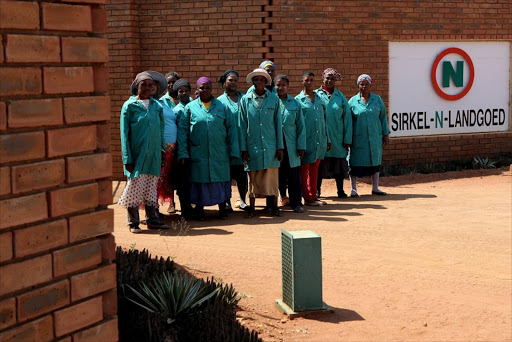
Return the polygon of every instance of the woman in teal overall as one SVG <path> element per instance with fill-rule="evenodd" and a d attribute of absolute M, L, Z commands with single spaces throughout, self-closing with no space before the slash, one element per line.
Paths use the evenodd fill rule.
<path fill-rule="evenodd" d="M 304 88 L 302 92 L 294 98 L 301 104 L 306 130 L 306 148 L 304 156 L 301 161 L 301 170 L 302 194 L 306 205 L 315 206 L 325 205 L 326 202 L 319 200 L 317 196 L 317 185 L 318 167 L 325 154 L 330 148 L 330 141 L 328 137 L 326 129 L 325 104 L 318 93 L 314 89 L 314 74 L 308 71 L 303 74 L 302 81 Z"/>
<path fill-rule="evenodd" d="M 277 205 L 278 193 L 278 169 L 283 156 L 282 116 L 279 111 L 279 98 L 265 88 L 266 84 L 271 83 L 270 75 L 264 69 L 256 69 L 246 77 L 247 83 L 255 85 L 241 99 L 239 114 L 239 121 L 241 137 L 240 142 L 240 148 L 242 152 L 242 158 L 249 173 L 249 189 L 250 207 L 246 217 L 254 217 L 255 203 L 255 197 L 269 198 L 272 203 L 271 214 L 275 216 L 281 216 Z"/>
<path fill-rule="evenodd" d="M 363 74 L 358 77 L 357 84 L 360 92 L 349 100 L 349 105 L 352 111 L 353 125 L 353 134 L 352 143 L 349 160 L 350 163 L 351 197 L 359 197 L 357 190 L 357 177 L 366 177 L 370 176 L 372 180 L 372 195 L 385 195 L 387 194 L 379 189 L 379 176 L 383 149 L 389 142 L 389 137 L 390 131 L 388 124 L 385 106 L 383 101 L 379 95 L 370 92 L 372 83 L 371 77 L 367 74 Z"/>
<path fill-rule="evenodd" d="M 236 122 L 238 136 L 240 136 L 238 124 L 238 116 L 240 100 L 244 94 L 237 90 L 239 82 L 239 75 L 237 71 L 233 70 L 226 70 L 219 79 L 218 82 L 224 90 L 224 93 L 217 99 L 227 107 L 228 107 L 232 113 L 234 122 Z M 236 181 L 239 195 L 239 199 L 235 202 L 235 207 L 244 210 L 248 208 L 246 201 L 246 197 L 248 189 L 248 184 L 247 173 L 244 169 L 243 161 L 240 154 L 240 156 L 230 161 L 230 175 L 231 179 Z M 226 209 L 228 212 L 233 210 L 231 206 L 230 199 L 226 203 Z"/>
<path fill-rule="evenodd" d="M 196 204 L 196 215 L 199 220 L 206 220 L 204 206 L 219 205 L 219 218 L 226 218 L 225 202 L 231 197 L 231 190 L 229 168 L 230 157 L 235 158 L 240 155 L 237 133 L 237 126 L 229 109 L 212 95 L 212 81 L 206 77 L 200 77 L 197 82 L 197 87 L 199 94 L 199 98 L 186 105 L 183 115 L 179 120 L 178 133 L 178 155 L 179 163 L 184 164 L 186 159 L 190 159 L 190 197 L 191 203 Z"/>
<path fill-rule="evenodd" d="M 343 179 L 348 176 L 349 170 L 347 159 L 347 153 L 352 141 L 352 114 L 346 98 L 342 92 L 336 88 L 336 82 L 342 79 L 340 74 L 334 68 L 328 68 L 322 73 L 323 85 L 317 92 L 321 97 L 325 104 L 326 108 L 326 124 L 328 135 L 332 143 L 332 147 L 325 155 L 319 166 L 317 187 L 319 197 L 321 192 L 321 186 L 323 178 L 334 178 L 336 183 L 338 199 L 348 197 L 343 188 Z"/>
<path fill-rule="evenodd" d="M 166 81 L 162 74 L 152 71 L 145 71 L 137 75 L 131 86 L 132 95 L 124 104 L 121 111 L 120 124 L 120 129 L 122 156 L 124 167 L 124 173 L 127 177 L 127 183 L 118 203 L 127 210 L 127 223 L 132 233 L 140 233 L 139 205 L 144 205 L 146 213 L 146 222 L 149 229 L 166 227 L 158 217 L 157 206 L 157 185 L 161 171 L 162 155 L 165 151 L 163 107 L 158 100 L 159 95 L 165 91 Z"/>
<path fill-rule="evenodd" d="M 305 212 L 302 205 L 302 197 L 300 171 L 301 159 L 303 158 L 306 146 L 306 133 L 303 114 L 301 106 L 298 101 L 288 94 L 289 82 L 289 78 L 285 75 L 278 75 L 275 79 L 275 84 L 280 106 L 279 107 L 282 116 L 283 126 L 284 152 L 283 158 L 279 170 L 279 190 L 284 203 L 286 199 L 294 212 L 299 213 Z M 287 198 L 287 189 L 289 194 Z"/>

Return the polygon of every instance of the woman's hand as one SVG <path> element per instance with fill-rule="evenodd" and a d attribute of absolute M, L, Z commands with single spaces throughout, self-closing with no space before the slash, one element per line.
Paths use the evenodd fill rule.
<path fill-rule="evenodd" d="M 384 135 L 383 138 L 383 147 L 386 147 L 389 143 L 390 139 L 389 141 L 389 133 L 388 135 Z"/>
<path fill-rule="evenodd" d="M 134 171 L 135 164 L 134 163 L 130 163 L 128 164 L 124 164 L 126 170 L 131 173 Z"/>
<path fill-rule="evenodd" d="M 280 163 L 283 159 L 283 149 L 277 149 L 275 157 L 277 158 Z"/>
<path fill-rule="evenodd" d="M 327 143 L 327 151 L 330 151 L 332 147 L 332 143 Z"/>
<path fill-rule="evenodd" d="M 297 149 L 297 154 L 301 160 L 303 158 L 305 151 L 306 150 L 300 149 L 298 151 Z"/>
<path fill-rule="evenodd" d="M 242 157 L 243 163 L 247 163 L 250 160 L 248 151 L 242 151 Z"/>

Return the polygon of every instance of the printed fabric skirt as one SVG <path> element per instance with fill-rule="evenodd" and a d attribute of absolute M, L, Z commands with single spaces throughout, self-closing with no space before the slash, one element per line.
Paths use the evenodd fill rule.
<path fill-rule="evenodd" d="M 253 171 L 249 171 L 249 195 L 256 198 L 271 196 L 278 196 L 279 178 L 278 174 L 279 170 L 278 168 L 271 168 L 267 169 Z"/>
<path fill-rule="evenodd" d="M 173 170 L 174 163 L 174 159 L 176 148 L 176 144 L 175 143 L 171 144 L 166 144 L 165 155 L 165 166 L 161 170 L 161 174 L 157 186 L 157 190 L 158 202 L 160 206 L 171 204 L 174 206 L 174 190 L 172 184 L 171 174 Z"/>
<path fill-rule="evenodd" d="M 343 175 L 344 178 L 348 177 L 349 171 L 349 167 L 346 158 L 325 157 L 320 163 L 318 172 L 319 176 L 324 179 L 331 179 L 338 175 Z"/>
<path fill-rule="evenodd" d="M 132 179 L 129 179 L 118 202 L 120 206 L 127 209 L 128 208 L 142 206 L 157 206 L 157 185 L 159 177 L 152 175 L 142 174 L 137 177 Z"/>
<path fill-rule="evenodd" d="M 225 202 L 226 201 L 231 198 L 231 181 L 224 181 L 226 182 L 221 182 L 201 183 L 191 182 L 191 188 L 190 195 L 191 203 L 195 204 L 199 206 L 210 206 Z"/>

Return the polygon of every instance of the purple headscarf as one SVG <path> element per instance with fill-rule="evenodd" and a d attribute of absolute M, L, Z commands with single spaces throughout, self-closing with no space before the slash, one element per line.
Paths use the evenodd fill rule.
<path fill-rule="evenodd" d="M 198 85 L 205 83 L 209 83 L 211 86 L 212 82 L 209 78 L 205 77 L 201 77 L 197 80 L 196 85 L 198 87 L 200 86 Z"/>

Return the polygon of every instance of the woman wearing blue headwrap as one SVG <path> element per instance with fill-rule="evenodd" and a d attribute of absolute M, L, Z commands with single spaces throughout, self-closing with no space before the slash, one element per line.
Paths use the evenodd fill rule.
<path fill-rule="evenodd" d="M 372 194 L 377 195 L 387 195 L 378 188 L 380 166 L 382 162 L 382 153 L 383 149 L 389 142 L 389 137 L 390 131 L 388 124 L 385 106 L 383 101 L 379 95 L 370 92 L 372 84 L 372 80 L 370 76 L 366 74 L 361 74 L 356 81 L 360 92 L 349 100 L 349 105 L 352 111 L 353 136 L 349 159 L 350 165 L 351 193 L 351 197 L 358 197 L 356 178 L 371 176 L 372 180 Z"/>

